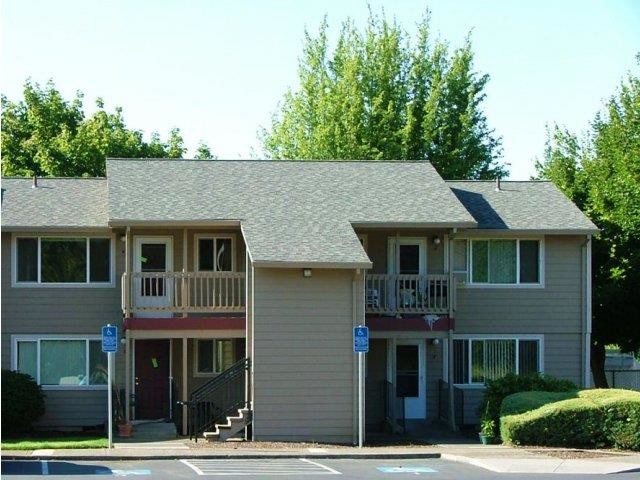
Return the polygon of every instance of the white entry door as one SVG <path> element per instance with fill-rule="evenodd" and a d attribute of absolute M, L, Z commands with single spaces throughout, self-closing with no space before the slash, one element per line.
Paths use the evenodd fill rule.
<path fill-rule="evenodd" d="M 427 271 L 426 238 L 397 237 L 389 237 L 388 244 L 388 274 L 395 275 L 426 275 Z M 424 291 L 423 282 L 413 277 L 404 277 L 400 279 L 392 277 L 387 287 L 389 294 L 388 301 L 390 310 L 394 310 L 398 307 L 403 308 L 410 308 L 416 306 L 418 299 L 418 290 Z"/>
<path fill-rule="evenodd" d="M 134 237 L 134 263 L 133 268 L 134 272 L 150 273 L 167 272 L 172 270 L 172 258 L 173 254 L 171 237 Z M 154 278 L 150 277 L 135 278 L 134 286 L 135 306 L 154 309 L 155 308 L 161 309 L 171 307 L 173 296 L 172 282 L 162 278 Z M 171 312 L 162 310 L 156 311 L 151 310 L 146 312 L 139 312 L 138 315 L 159 316 L 171 316 Z"/>
<path fill-rule="evenodd" d="M 426 418 L 426 392 L 425 369 L 426 364 L 425 349 L 425 340 L 397 340 L 395 348 L 395 392 L 397 403 L 401 406 L 404 401 L 405 419 L 422 419 Z"/>

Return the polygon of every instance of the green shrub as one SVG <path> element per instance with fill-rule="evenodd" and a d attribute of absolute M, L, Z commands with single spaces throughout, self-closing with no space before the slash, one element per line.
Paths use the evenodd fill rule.
<path fill-rule="evenodd" d="M 505 398 L 501 411 L 500 429 L 502 440 L 508 444 L 574 447 L 610 447 L 640 450 L 640 393 L 627 390 L 606 389 L 582 390 L 571 394 L 550 394 L 546 392 L 534 392 L 518 393 Z"/>
<path fill-rule="evenodd" d="M 496 427 L 493 436 L 498 436 L 498 427 L 500 424 L 500 410 L 503 399 L 511 394 L 520 392 L 529 391 L 564 392 L 577 390 L 577 386 L 568 380 L 558 379 L 547 375 L 537 374 L 521 375 L 509 374 L 498 379 L 488 381 L 486 387 L 483 399 L 478 408 L 478 413 L 482 420 L 494 420 Z"/>
<path fill-rule="evenodd" d="M 31 428 L 31 424 L 45 412 L 44 395 L 41 388 L 31 376 L 13 371 L 3 369 L 1 375 L 2 384 L 1 395 L 2 410 L 1 414 L 2 436 L 13 436 L 18 435 L 27 431 Z"/>

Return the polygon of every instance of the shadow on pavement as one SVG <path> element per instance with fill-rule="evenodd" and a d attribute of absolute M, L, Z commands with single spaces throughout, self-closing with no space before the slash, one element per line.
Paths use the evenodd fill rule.
<path fill-rule="evenodd" d="M 2 461 L 0 472 L 3 475 L 63 475 L 67 476 L 80 475 L 111 475 L 112 472 L 110 468 L 99 465 L 76 464 L 71 462 L 59 461 L 47 461 L 46 463 L 34 460 L 28 460 L 24 461 Z"/>

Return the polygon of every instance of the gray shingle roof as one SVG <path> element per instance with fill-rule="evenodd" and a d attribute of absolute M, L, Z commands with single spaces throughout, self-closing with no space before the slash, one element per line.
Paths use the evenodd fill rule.
<path fill-rule="evenodd" d="M 560 233 L 597 233 L 597 228 L 552 182 L 530 181 L 502 181 L 500 191 L 496 191 L 495 181 L 447 181 L 452 191 L 477 221 L 479 229 L 507 229 L 515 231 L 544 231 Z"/>
<path fill-rule="evenodd" d="M 423 162 L 322 162 L 143 160 L 113 159 L 106 162 L 109 181 L 109 218 L 112 223 L 232 220 L 241 220 L 246 243 L 255 262 L 299 262 L 369 264 L 368 260 L 350 224 L 412 224 L 416 225 L 474 227 L 475 221 L 458 201 L 430 164 Z"/>
<path fill-rule="evenodd" d="M 38 188 L 32 188 L 33 180 L 29 178 L 2 178 L 2 229 L 35 229 L 104 228 L 108 227 L 107 206 L 107 179 L 51 178 L 38 178 Z"/>

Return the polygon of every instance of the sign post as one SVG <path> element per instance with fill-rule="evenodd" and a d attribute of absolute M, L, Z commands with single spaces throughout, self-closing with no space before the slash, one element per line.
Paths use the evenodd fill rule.
<path fill-rule="evenodd" d="M 369 350 L 369 328 L 361 325 L 354 328 L 353 332 L 354 350 L 358 355 L 358 447 L 362 449 L 364 436 L 364 356 Z"/>
<path fill-rule="evenodd" d="M 110 324 L 102 327 L 102 352 L 107 353 L 108 359 L 108 448 L 113 448 L 113 407 L 112 403 L 113 367 L 113 354 L 117 352 L 118 342 L 117 327 Z"/>

